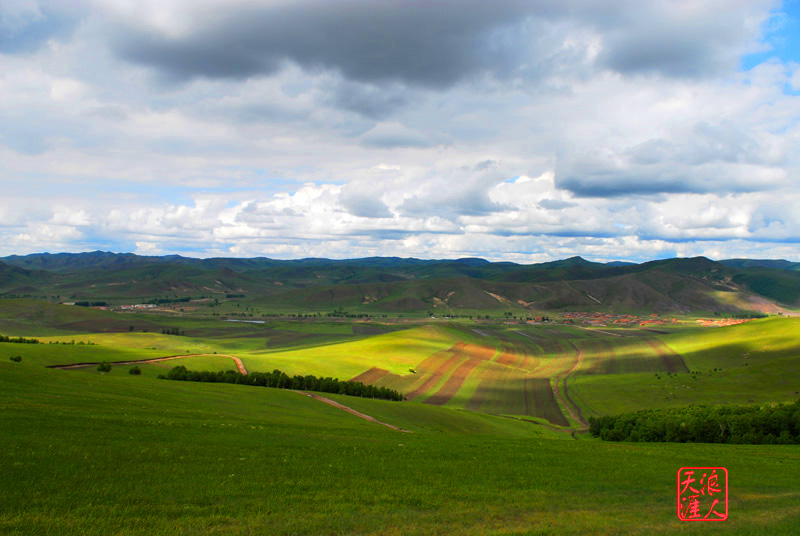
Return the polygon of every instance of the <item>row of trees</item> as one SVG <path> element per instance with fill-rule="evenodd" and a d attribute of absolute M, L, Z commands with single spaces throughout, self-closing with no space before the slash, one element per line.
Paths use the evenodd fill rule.
<path fill-rule="evenodd" d="M 341 306 L 335 310 L 331 312 L 326 313 L 326 317 L 347 318 L 368 318 L 379 317 L 376 315 L 365 313 L 351 313 L 347 311 Z M 300 314 L 290 316 L 304 317 L 303 313 L 298 313 Z M 304 316 L 310 316 L 309 314 Z M 383 315 L 385 317 L 387 316 Z"/>
<path fill-rule="evenodd" d="M 185 332 L 182 331 L 178 328 L 162 328 L 161 332 L 162 334 L 177 335 L 185 335 Z"/>
<path fill-rule="evenodd" d="M 750 444 L 800 444 L 800 400 L 792 404 L 734 406 L 698 406 L 642 411 L 589 419 L 591 435 L 609 441 L 654 442 L 688 442 Z"/>
<path fill-rule="evenodd" d="M 38 344 L 41 342 L 37 339 L 32 338 L 16 337 L 11 337 L 3 335 L 0 335 L 0 343 L 4 342 L 7 343 L 33 344 Z"/>
<path fill-rule="evenodd" d="M 149 304 L 159 305 L 175 303 L 185 303 L 190 302 L 193 298 L 189 296 L 177 298 L 155 298 L 145 302 Z M 206 296 L 202 296 L 196 299 L 204 299 Z"/>
<path fill-rule="evenodd" d="M 395 390 L 371 385 L 366 385 L 360 382 L 344 381 L 329 377 L 321 378 L 312 375 L 302 376 L 297 375 L 291 377 L 277 369 L 270 373 L 254 372 L 245 375 L 231 370 L 214 372 L 208 371 L 192 371 L 183 366 L 175 366 L 165 376 L 160 374 L 159 378 L 173 380 L 219 383 L 229 383 L 276 388 L 312 391 L 339 394 L 369 398 L 399 401 L 405 400 L 403 395 Z"/>

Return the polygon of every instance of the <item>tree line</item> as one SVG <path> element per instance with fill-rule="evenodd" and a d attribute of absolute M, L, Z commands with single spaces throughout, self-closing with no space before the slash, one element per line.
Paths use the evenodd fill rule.
<path fill-rule="evenodd" d="M 653 442 L 687 442 L 749 444 L 800 444 L 800 400 L 790 404 L 752 405 L 731 405 L 709 406 L 696 405 L 687 407 L 639 411 L 612 416 L 589 417 L 589 430 L 592 435 L 608 441 Z"/>
<path fill-rule="evenodd" d="M 40 340 L 32 338 L 16 337 L 11 337 L 4 335 L 0 335 L 0 343 L 4 342 L 7 343 L 33 344 L 40 344 Z"/>
<path fill-rule="evenodd" d="M 185 335 L 185 332 L 182 331 L 178 328 L 162 328 L 161 332 L 162 334 L 175 335 Z"/>
<path fill-rule="evenodd" d="M 160 379 L 217 383 L 228 383 L 276 388 L 312 391 L 338 394 L 368 398 L 398 401 L 404 400 L 404 396 L 397 391 L 383 387 L 379 387 L 351 381 L 342 381 L 335 378 L 325 377 L 321 378 L 311 375 L 302 376 L 298 375 L 290 376 L 276 369 L 272 373 L 254 372 L 245 375 L 233 370 L 221 371 L 192 371 L 181 365 L 174 367 L 165 375 L 159 375 Z"/>
<path fill-rule="evenodd" d="M 191 301 L 193 297 L 187 296 L 186 297 L 176 298 L 154 298 L 144 303 L 150 304 L 159 305 L 175 303 L 187 303 Z M 205 297 L 204 295 L 197 299 L 204 299 Z"/>

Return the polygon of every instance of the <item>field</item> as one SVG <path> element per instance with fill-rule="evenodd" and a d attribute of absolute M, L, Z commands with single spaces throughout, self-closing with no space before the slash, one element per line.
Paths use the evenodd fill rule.
<path fill-rule="evenodd" d="M 800 454 L 795 447 L 758 447 L 719 445 L 618 445 L 594 441 L 550 440 L 559 434 L 527 423 L 422 404 L 337 399 L 375 417 L 414 431 L 409 435 L 382 428 L 295 393 L 230 385 L 187 384 L 126 375 L 91 375 L 46 369 L 26 363 L 0 363 L 4 445 L 7 462 L 0 478 L 0 527 L 4 534 L 145 534 L 190 533 L 243 534 L 266 531 L 273 534 L 321 533 L 406 534 L 456 533 L 615 533 L 640 534 L 683 529 L 673 514 L 674 473 L 678 464 L 725 465 L 737 483 L 730 496 L 735 514 L 725 524 L 726 533 L 791 533 L 797 525 L 799 492 L 793 475 L 800 471 Z"/>
<path fill-rule="evenodd" d="M 800 473 L 800 451 L 794 446 L 655 444 L 611 444 L 592 439 L 583 430 L 588 416 L 693 403 L 777 402 L 800 399 L 798 319 L 776 317 L 723 328 L 702 328 L 690 319 L 660 333 L 634 328 L 586 328 L 557 324 L 533 325 L 462 320 L 420 320 L 276 319 L 260 324 L 231 323 L 212 317 L 113 313 L 89 310 L 92 318 L 77 331 L 65 312 L 74 308 L 8 300 L 7 315 L 0 314 L 0 334 L 39 338 L 40 344 L 0 343 L 0 435 L 8 461 L 0 475 L 0 533 L 7 534 L 437 534 L 501 534 L 709 532 L 702 527 L 681 525 L 674 514 L 674 474 L 681 465 L 727 467 L 731 475 L 731 515 L 724 530 L 734 534 L 792 533 L 800 519 L 800 490 L 793 475 Z M 291 391 L 234 385 L 165 381 L 156 378 L 177 363 L 195 370 L 235 370 L 230 356 L 238 357 L 249 370 L 337 376 L 402 390 L 409 401 L 390 402 L 332 395 L 325 396 L 360 412 L 413 433 L 397 432 Z M 191 356 L 140 365 L 142 375 L 127 374 L 132 365 L 117 365 L 102 375 L 92 363 L 142 360 L 183 355 Z M 72 371 L 47 368 L 71 363 L 90 364 Z M 184 335 L 162 335 L 162 328 L 178 328 Z"/>
<path fill-rule="evenodd" d="M 685 371 L 672 370 L 673 374 L 637 373 L 613 375 L 577 375 L 569 379 L 568 383 L 579 406 L 589 415 L 613 414 L 645 408 L 685 406 L 694 403 L 710 404 L 729 403 L 760 403 L 793 401 L 800 398 L 800 352 L 797 334 L 800 329 L 800 318 L 771 318 L 729 327 L 708 329 L 698 332 L 691 331 L 660 336 L 655 344 L 663 352 L 665 347 L 681 356 L 686 367 Z"/>

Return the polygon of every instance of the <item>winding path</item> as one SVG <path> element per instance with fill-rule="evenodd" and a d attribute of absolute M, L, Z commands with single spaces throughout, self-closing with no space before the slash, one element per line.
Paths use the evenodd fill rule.
<path fill-rule="evenodd" d="M 177 355 L 151 359 L 139 360 L 113 361 L 108 364 L 113 365 L 148 364 L 157 364 L 164 361 L 193 357 L 206 356 L 212 356 L 229 358 L 234 361 L 240 373 L 245 375 L 248 373 L 241 359 L 235 356 L 224 354 L 187 354 L 185 355 Z M 313 393 L 302 391 L 292 391 L 320 401 L 365 420 L 405 433 L 413 433 L 412 431 L 406 430 L 391 424 L 380 421 L 368 415 L 361 413 L 354 409 L 322 396 Z M 79 363 L 60 365 L 49 365 L 47 368 L 66 370 L 86 367 L 97 366 L 100 362 L 86 362 L 84 363 Z"/>
<path fill-rule="evenodd" d="M 349 407 L 327 398 L 316 394 L 304 391 L 293 391 L 299 394 L 302 394 L 330 405 L 336 407 L 336 408 L 368 421 L 387 427 L 394 430 L 406 433 L 413 433 L 412 431 L 406 430 L 391 424 L 379 421 L 371 416 L 361 413 Z"/>
<path fill-rule="evenodd" d="M 233 355 L 221 354 L 188 354 L 184 355 L 177 355 L 158 358 L 139 360 L 113 361 L 108 364 L 113 365 L 149 364 L 155 364 L 164 361 L 185 358 L 206 356 L 221 357 L 229 358 L 233 360 L 239 372 L 244 375 L 248 374 L 247 370 L 241 359 Z M 61 365 L 51 365 L 46 368 L 51 368 L 64 370 L 96 366 L 100 363 L 98 362 L 89 362 L 85 363 L 80 363 Z"/>
<path fill-rule="evenodd" d="M 570 369 L 557 377 L 554 386 L 554 393 L 556 397 L 568 411 L 573 420 L 581 425 L 580 431 L 588 428 L 588 424 L 583 418 L 578 407 L 569 401 L 566 389 L 566 379 L 571 374 L 580 366 L 584 356 L 584 350 L 578 344 L 572 343 L 575 346 L 577 359 Z M 560 395 L 559 383 L 563 381 L 564 388 L 564 397 Z M 573 411 L 573 404 L 575 407 L 575 411 Z"/>

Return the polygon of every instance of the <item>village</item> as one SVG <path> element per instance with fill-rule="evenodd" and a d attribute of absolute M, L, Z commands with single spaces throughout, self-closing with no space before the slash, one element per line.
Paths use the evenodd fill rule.
<path fill-rule="evenodd" d="M 643 317 L 627 314 L 614 314 L 599 312 L 563 312 L 564 323 L 573 324 L 584 324 L 598 327 L 609 326 L 617 326 L 621 327 L 632 326 L 644 326 L 659 325 L 677 323 L 677 318 L 673 318 L 669 319 L 657 314 L 651 314 L 647 317 Z"/>
<path fill-rule="evenodd" d="M 744 323 L 749 322 L 753 318 L 725 318 L 721 319 L 699 319 L 695 322 L 705 327 L 719 327 L 730 326 Z"/>

